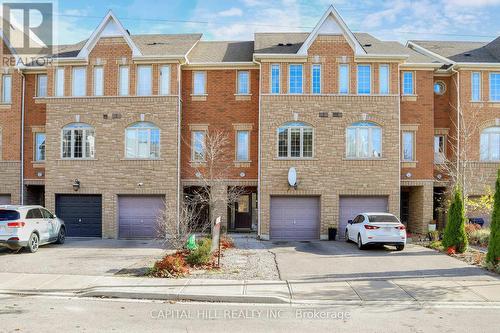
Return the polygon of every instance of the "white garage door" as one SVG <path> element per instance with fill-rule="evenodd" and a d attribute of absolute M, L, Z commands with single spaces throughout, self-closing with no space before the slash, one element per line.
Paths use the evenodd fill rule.
<path fill-rule="evenodd" d="M 308 240 L 319 239 L 320 227 L 320 202 L 319 197 L 271 197 L 271 215 L 270 238 L 276 240 Z"/>
<path fill-rule="evenodd" d="M 352 220 L 357 215 L 361 213 L 368 212 L 388 212 L 388 196 L 360 196 L 356 197 L 350 196 L 341 196 L 339 206 L 340 204 L 340 220 L 338 233 L 340 238 L 344 238 L 345 231 L 347 224 L 348 220 Z"/>
<path fill-rule="evenodd" d="M 159 216 L 164 208 L 164 196 L 119 196 L 119 238 L 155 238 L 157 235 L 157 220 Z"/>
<path fill-rule="evenodd" d="M 6 205 L 11 204 L 11 199 L 10 195 L 4 195 L 0 194 L 0 205 Z"/>

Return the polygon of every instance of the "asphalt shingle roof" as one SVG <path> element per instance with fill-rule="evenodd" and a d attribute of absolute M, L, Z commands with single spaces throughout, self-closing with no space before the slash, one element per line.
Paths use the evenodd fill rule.
<path fill-rule="evenodd" d="M 432 52 L 456 62 L 485 63 L 489 63 L 500 62 L 500 37 L 489 43 L 485 42 L 457 41 L 440 41 L 418 40 L 410 41 Z"/>
<path fill-rule="evenodd" d="M 231 62 L 251 62 L 253 59 L 254 45 L 254 41 L 199 41 L 188 56 L 189 61 L 193 63 Z"/>

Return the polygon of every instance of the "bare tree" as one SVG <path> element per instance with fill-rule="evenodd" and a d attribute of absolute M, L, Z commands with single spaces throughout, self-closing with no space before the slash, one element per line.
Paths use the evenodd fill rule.
<path fill-rule="evenodd" d="M 192 147 L 189 142 L 188 147 L 197 154 L 194 164 L 195 174 L 197 181 L 195 189 L 190 195 L 183 196 L 178 215 L 176 207 L 165 207 L 157 222 L 158 237 L 164 240 L 166 247 L 172 247 L 178 249 L 182 248 L 190 235 L 196 232 L 206 233 L 213 229 L 217 217 L 215 213 L 216 206 L 227 207 L 237 201 L 245 189 L 237 186 L 227 186 L 227 181 L 230 177 L 230 173 L 233 166 L 233 156 L 229 138 L 226 132 L 219 130 L 214 130 L 205 133 L 203 142 L 195 143 L 196 147 Z M 207 218 L 202 217 L 201 207 L 207 207 L 211 215 Z"/>

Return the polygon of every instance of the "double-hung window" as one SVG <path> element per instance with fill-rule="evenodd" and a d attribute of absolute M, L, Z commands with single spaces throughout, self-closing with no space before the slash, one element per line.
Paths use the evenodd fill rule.
<path fill-rule="evenodd" d="M 94 158 L 95 154 L 95 132 L 93 127 L 87 124 L 79 123 L 73 123 L 64 127 L 62 131 L 62 159 L 85 159 Z"/>
<path fill-rule="evenodd" d="M 436 164 L 440 164 L 445 162 L 446 155 L 445 152 L 445 136 L 443 135 L 435 135 L 434 138 L 434 163 Z"/>
<path fill-rule="evenodd" d="M 160 129 L 152 123 L 148 122 L 139 122 L 129 126 L 126 130 L 126 158 L 133 159 L 158 159 L 160 155 Z"/>
<path fill-rule="evenodd" d="M 339 94 L 348 94 L 349 92 L 349 65 L 347 64 L 341 64 L 339 67 Z"/>
<path fill-rule="evenodd" d="M 137 83 L 137 95 L 140 96 L 148 96 L 152 95 L 152 66 L 148 65 L 141 65 L 137 67 L 137 76 L 138 74 Z"/>
<path fill-rule="evenodd" d="M 303 65 L 301 64 L 290 64 L 289 67 L 289 93 L 292 94 L 302 94 L 303 92 Z"/>
<path fill-rule="evenodd" d="M 119 95 L 121 96 L 125 96 L 129 95 L 129 67 L 127 66 L 120 66 L 119 69 Z"/>
<path fill-rule="evenodd" d="M 382 154 L 382 129 L 377 125 L 370 122 L 358 122 L 350 125 L 346 131 L 346 158 L 364 158 L 368 159 L 375 158 L 380 158 Z"/>
<path fill-rule="evenodd" d="M 500 102 L 500 73 L 490 73 L 489 77 L 490 87 L 490 101 L 499 102 Z"/>
<path fill-rule="evenodd" d="M 246 130 L 238 130 L 236 134 L 236 138 L 237 142 L 236 147 L 236 160 L 246 162 L 244 161 L 249 161 L 249 147 L 250 149 L 249 142 L 250 132 Z"/>
<path fill-rule="evenodd" d="M 64 69 L 63 67 L 59 67 L 55 69 L 55 91 L 54 95 L 57 97 L 61 97 L 64 96 L 65 82 L 65 74 Z"/>
<path fill-rule="evenodd" d="M 196 95 L 205 95 L 206 93 L 206 72 L 202 71 L 197 71 L 193 73 L 193 94 Z"/>
<path fill-rule="evenodd" d="M 379 66 L 379 94 L 384 95 L 390 94 L 389 93 L 389 65 L 385 64 L 383 64 Z"/>
<path fill-rule="evenodd" d="M 11 103 L 11 98 L 12 92 L 11 94 L 12 86 L 12 79 L 11 75 L 3 75 L 2 78 L 2 102 L 5 103 Z"/>
<path fill-rule="evenodd" d="M 191 147 L 191 157 L 192 161 L 198 162 L 202 162 L 205 161 L 205 156 L 206 132 L 204 131 L 194 131 L 192 132 Z"/>
<path fill-rule="evenodd" d="M 170 93 L 170 67 L 169 65 L 165 65 L 160 67 L 160 95 L 169 95 Z"/>
<path fill-rule="evenodd" d="M 402 160 L 405 161 L 415 161 L 415 132 L 411 131 L 403 131 L 402 134 Z"/>
<path fill-rule="evenodd" d="M 94 69 L 94 78 L 93 76 L 94 82 L 94 96 L 103 96 L 104 92 L 104 76 L 103 67 L 101 66 L 95 66 Z"/>
<path fill-rule="evenodd" d="M 402 85 L 403 85 L 402 89 L 403 91 L 403 95 L 413 95 L 415 94 L 414 83 L 414 73 L 412 72 L 403 72 L 403 80 Z"/>
<path fill-rule="evenodd" d="M 491 127 L 486 129 L 481 132 L 480 141 L 480 157 L 481 161 L 500 161 L 500 127 Z"/>
<path fill-rule="evenodd" d="M 371 66 L 369 65 L 358 65 L 357 68 L 357 86 L 358 94 L 364 94 L 362 95 L 371 94 Z"/>
<path fill-rule="evenodd" d="M 280 88 L 281 79 L 280 70 L 280 65 L 278 64 L 272 64 L 271 67 L 271 83 L 270 81 L 271 87 L 271 93 L 274 94 L 279 94 L 281 89 Z"/>
<path fill-rule="evenodd" d="M 278 157 L 283 158 L 313 158 L 313 128 L 305 123 L 295 122 L 287 123 L 278 128 Z"/>
<path fill-rule="evenodd" d="M 480 101 L 481 99 L 481 73 L 479 72 L 475 72 L 471 73 L 471 86 L 472 90 L 471 97 L 472 101 Z"/>
<path fill-rule="evenodd" d="M 86 94 L 86 68 L 84 67 L 73 67 L 72 74 L 72 96 L 78 96 L 76 97 L 85 96 Z"/>
<path fill-rule="evenodd" d="M 313 64 L 312 67 L 312 78 L 311 76 L 312 84 L 312 94 L 321 94 L 321 65 L 319 64 Z"/>
<path fill-rule="evenodd" d="M 41 132 L 37 132 L 36 134 L 35 132 L 35 161 L 39 162 L 44 161 L 45 161 L 45 143 L 46 141 L 45 136 L 46 138 L 45 133 Z"/>
<path fill-rule="evenodd" d="M 238 71 L 237 74 L 237 94 L 241 94 L 245 95 L 250 93 L 250 92 L 249 71 Z"/>
<path fill-rule="evenodd" d="M 37 97 L 46 97 L 47 95 L 47 75 L 45 74 L 38 74 L 37 77 L 37 89 L 36 93 Z"/>

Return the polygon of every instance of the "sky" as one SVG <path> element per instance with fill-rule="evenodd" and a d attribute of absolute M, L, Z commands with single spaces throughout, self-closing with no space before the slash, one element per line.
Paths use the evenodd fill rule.
<path fill-rule="evenodd" d="M 235 0 L 229 1 L 210 0 L 58 0 L 55 18 L 59 44 L 73 43 L 87 38 L 110 8 L 132 34 L 147 33 L 188 33 L 197 32 L 204 33 L 204 40 L 252 40 L 254 32 L 285 31 L 311 31 L 324 12 L 333 1 L 329 0 Z M 500 35 L 500 0 L 337 0 L 333 3 L 352 31 L 369 32 L 382 40 L 397 40 L 401 42 L 412 39 L 459 40 L 472 40 L 489 41 Z"/>

